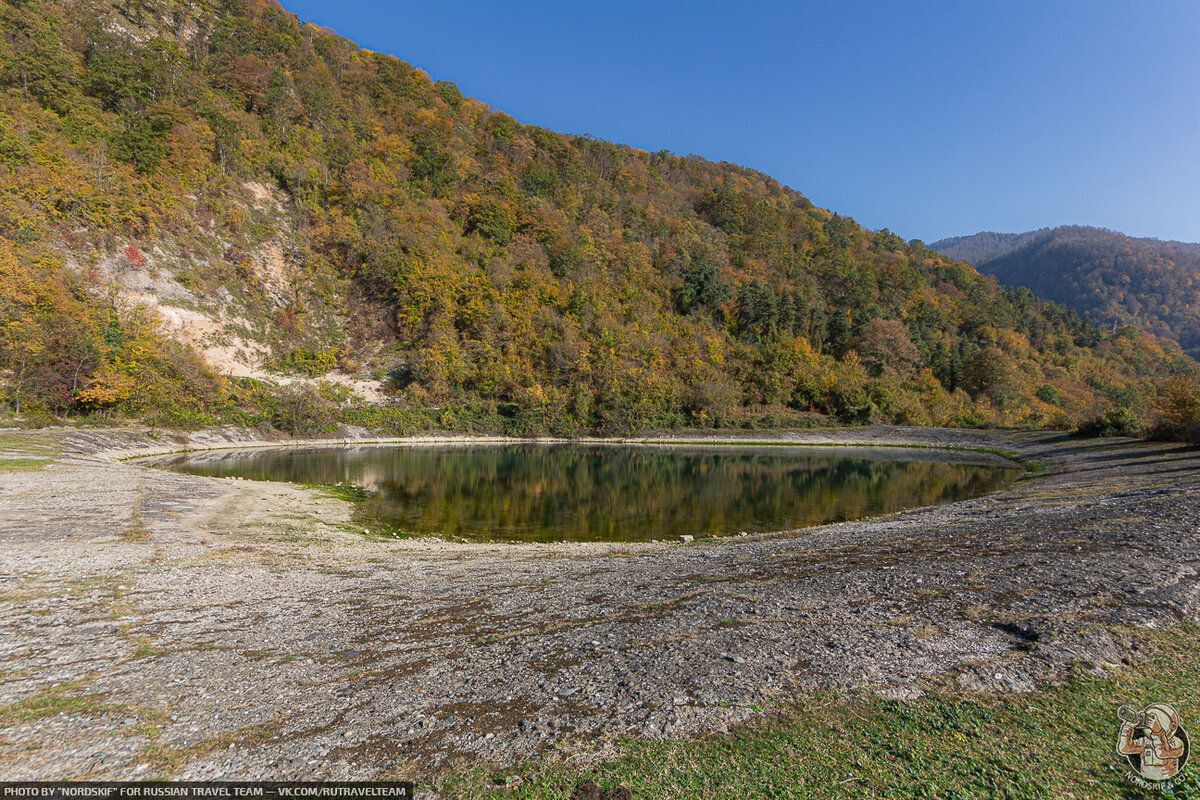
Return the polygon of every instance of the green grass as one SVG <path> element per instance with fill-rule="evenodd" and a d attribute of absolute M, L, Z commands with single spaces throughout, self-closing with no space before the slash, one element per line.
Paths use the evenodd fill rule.
<path fill-rule="evenodd" d="M 33 471 L 39 470 L 52 461 L 50 458 L 28 458 L 18 457 L 16 458 L 0 458 L 0 473 L 12 472 Z"/>
<path fill-rule="evenodd" d="M 375 497 L 374 493 L 357 485 L 347 484 L 327 484 L 305 483 L 303 487 L 315 490 L 332 497 L 355 504 L 349 525 L 339 526 L 348 532 L 358 534 L 372 540 L 390 540 L 408 538 L 416 534 L 412 532 L 397 529 L 380 514 L 377 502 L 371 502 Z"/>
<path fill-rule="evenodd" d="M 810 695 L 766 719 L 737 728 L 729 734 L 663 742 L 622 740 L 618 758 L 581 768 L 550 758 L 504 770 L 521 778 L 503 797 L 556 800 L 569 796 L 578 783 L 589 778 L 606 789 L 623 783 L 637 799 L 756 798 L 779 800 L 810 798 L 920 798 L 954 800 L 982 798 L 1132 798 L 1146 795 L 1124 782 L 1125 764 L 1114 751 L 1119 723 L 1114 712 L 1121 703 L 1142 706 L 1153 701 L 1171 702 L 1178 709 L 1189 732 L 1200 731 L 1200 629 L 1192 626 L 1169 633 L 1135 632 L 1146 658 L 1099 678 L 1080 666 L 1066 682 L 1033 694 L 1000 696 L 972 695 L 946 687 L 914 702 L 890 701 L 865 693 L 846 696 L 831 693 Z M 434 781 L 446 798 L 482 797 L 496 765 Z M 1197 763 L 1190 763 L 1184 782 L 1162 797 L 1200 798 Z"/>
<path fill-rule="evenodd" d="M 90 682 L 90 678 L 63 683 L 43 689 L 37 695 L 9 704 L 0 706 L 0 728 L 62 714 L 73 716 L 124 712 L 127 706 L 104 703 L 99 693 L 86 693 L 80 691 Z"/>
<path fill-rule="evenodd" d="M 279 733 L 279 721 L 250 724 L 241 728 L 206 739 L 186 747 L 175 749 L 151 743 L 140 751 L 139 757 L 151 766 L 151 775 L 167 777 L 172 776 L 188 761 L 200 758 L 233 745 L 236 746 L 253 747 L 261 745 Z"/>
<path fill-rule="evenodd" d="M 58 451 L 57 434 L 49 432 L 17 433 L 0 433 L 0 450 L 51 450 Z"/>
<path fill-rule="evenodd" d="M 0 721 L 12 723 L 26 722 L 46 717 L 64 714 L 72 716 L 97 713 L 120 712 L 123 707 L 109 705 L 96 701 L 97 695 L 70 696 L 58 694 L 49 694 L 16 703 L 0 708 Z"/>
<path fill-rule="evenodd" d="M 304 487 L 322 492 L 327 495 L 343 500 L 353 502 L 362 502 L 372 495 L 365 488 L 350 484 L 316 484 L 304 483 Z"/>

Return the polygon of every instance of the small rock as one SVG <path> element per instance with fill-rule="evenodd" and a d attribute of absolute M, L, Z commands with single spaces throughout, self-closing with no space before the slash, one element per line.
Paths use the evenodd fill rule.
<path fill-rule="evenodd" d="M 681 535 L 679 538 L 680 543 L 688 543 L 694 541 L 694 536 L 690 535 Z"/>
<path fill-rule="evenodd" d="M 598 785 L 591 781 L 585 781 L 578 785 L 571 800 L 632 800 L 632 793 L 627 787 L 620 785 L 603 792 Z"/>
<path fill-rule="evenodd" d="M 882 697 L 889 699 L 901 701 L 911 701 L 919 699 L 924 696 L 924 692 L 912 686 L 892 686 L 877 690 L 877 694 Z"/>
<path fill-rule="evenodd" d="M 584 781 L 577 786 L 572 796 L 572 800 L 604 800 L 602 791 L 598 785 L 591 781 Z"/>

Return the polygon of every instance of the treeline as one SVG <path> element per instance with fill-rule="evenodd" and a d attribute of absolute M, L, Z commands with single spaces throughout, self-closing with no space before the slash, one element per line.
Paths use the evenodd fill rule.
<path fill-rule="evenodd" d="M 1117 405 L 1145 415 L 1163 404 L 1163 382 L 1196 367 L 1169 345 L 1130 328 L 1102 333 L 1062 306 L 1040 301 L 1027 289 L 1005 289 L 968 266 L 887 231 L 868 231 L 759 173 L 733 165 L 637 149 L 522 124 L 391 56 L 370 52 L 262 0 L 74 2 L 0 1 L 0 234 L 9 242 L 0 254 L 5 400 L 15 411 L 156 414 L 196 424 L 224 417 L 381 421 L 380 410 L 336 411 L 334 397 L 268 394 L 221 381 L 154 330 L 153 323 L 100 290 L 86 266 L 100 253 L 123 253 L 128 261 L 165 248 L 188 259 L 187 286 L 201 296 L 255 294 L 242 252 L 280 232 L 248 211 L 246 182 L 268 182 L 287 193 L 289 254 L 306 276 L 293 298 L 257 306 L 277 363 L 317 375 L 332 366 L 386 376 L 395 415 L 451 426 L 467 418 L 531 432 L 621 431 L 651 426 L 795 423 L 818 417 L 911 424 L 1066 425 Z"/>
<path fill-rule="evenodd" d="M 1019 234 L 986 233 L 934 243 L 939 252 L 968 261 L 1007 285 L 1026 286 L 1041 296 L 1069 306 L 1105 328 L 1133 325 L 1160 336 L 1175 339 L 1193 357 L 1200 355 L 1200 244 L 1137 238 L 1098 228 L 1070 226 Z"/>

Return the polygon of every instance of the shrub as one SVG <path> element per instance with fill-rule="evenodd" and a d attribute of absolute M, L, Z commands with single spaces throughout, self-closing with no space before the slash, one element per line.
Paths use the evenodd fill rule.
<path fill-rule="evenodd" d="M 339 421 L 345 424 L 359 426 L 378 434 L 385 434 L 397 436 L 405 436 L 421 432 L 429 432 L 436 428 L 435 412 L 424 409 L 416 409 L 397 406 L 365 406 L 340 410 L 338 414 Z"/>
<path fill-rule="evenodd" d="M 1193 376 L 1174 376 L 1163 386 L 1163 406 L 1166 419 L 1152 430 L 1151 436 L 1156 439 L 1177 441 L 1200 442 L 1200 379 Z"/>
<path fill-rule="evenodd" d="M 1164 387 L 1165 401 L 1165 411 L 1171 422 L 1181 426 L 1200 426 L 1200 379 L 1194 377 L 1177 376 L 1170 379 Z"/>
<path fill-rule="evenodd" d="M 1093 437 L 1126 436 L 1134 437 L 1144 435 L 1148 428 L 1148 424 L 1131 409 L 1127 407 L 1113 407 L 1080 425 L 1075 432 L 1079 436 Z"/>
<path fill-rule="evenodd" d="M 326 374 L 335 368 L 342 353 L 337 348 L 328 348 L 324 349 L 295 349 L 285 358 L 281 360 L 281 366 L 286 369 L 294 370 L 312 378 L 319 377 Z"/>
<path fill-rule="evenodd" d="M 1055 406 L 1061 405 L 1061 396 L 1058 390 L 1054 387 L 1048 384 L 1042 384 L 1036 391 L 1036 397 L 1046 403 Z"/>
<path fill-rule="evenodd" d="M 328 431 L 335 426 L 335 405 L 322 396 L 316 388 L 305 382 L 282 386 L 272 394 L 273 409 L 270 422 L 277 428 L 297 436 L 311 435 Z"/>

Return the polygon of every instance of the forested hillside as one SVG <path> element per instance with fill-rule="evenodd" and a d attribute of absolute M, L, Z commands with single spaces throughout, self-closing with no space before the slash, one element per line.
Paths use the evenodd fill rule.
<path fill-rule="evenodd" d="M 968 266 L 886 231 L 870 232 L 761 174 L 735 165 L 637 149 L 524 124 L 388 55 L 370 52 L 262 0 L 0 1 L 0 315 L 6 403 L 17 413 L 150 415 L 174 423 L 263 419 L 294 428 L 332 419 L 379 420 L 407 414 L 451 427 L 468 418 L 513 430 L 570 432 L 802 419 L 806 414 L 918 424 L 1064 425 L 1116 404 L 1145 411 L 1159 404 L 1163 381 L 1196 366 L 1171 346 L 1131 329 L 1103 333 L 1025 289 L 1005 289 Z M 216 325 L 205 346 L 256 349 L 265 368 L 315 377 L 334 370 L 383 382 L 390 408 L 346 411 L 356 400 L 325 385 L 322 415 L 312 413 L 313 397 L 220 376 L 155 321 L 162 316 Z"/>
<path fill-rule="evenodd" d="M 977 266 L 983 262 L 997 258 L 1049 233 L 1051 229 L 1044 228 L 1034 231 L 1018 234 L 987 231 L 968 236 L 950 237 L 933 243 L 929 246 L 942 254 Z"/>
<path fill-rule="evenodd" d="M 1028 287 L 1040 296 L 1071 307 L 1106 329 L 1131 324 L 1158 335 L 1177 340 L 1192 357 L 1200 356 L 1200 244 L 1130 237 L 1098 228 L 1070 226 L 1018 234 L 985 233 L 943 240 L 932 245 L 940 253 L 966 261 L 1008 285 Z"/>

